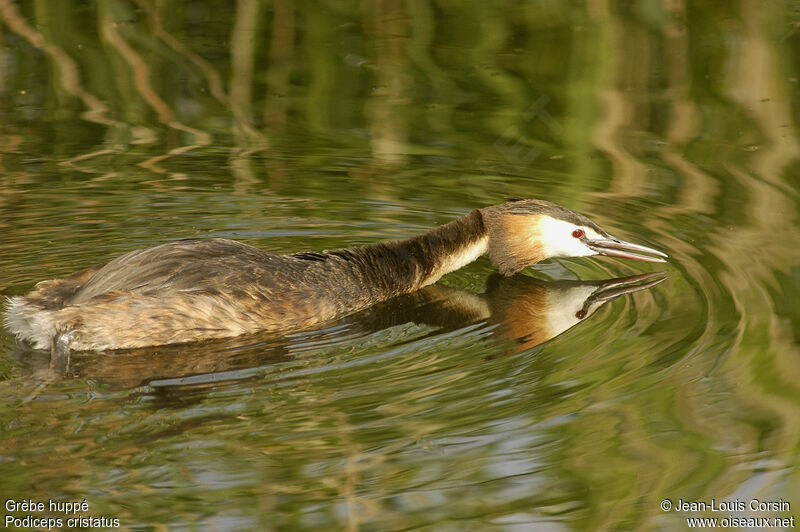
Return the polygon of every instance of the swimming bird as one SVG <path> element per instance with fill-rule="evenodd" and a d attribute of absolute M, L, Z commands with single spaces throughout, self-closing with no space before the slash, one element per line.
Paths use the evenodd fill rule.
<path fill-rule="evenodd" d="M 613 237 L 585 216 L 550 202 L 533 199 L 520 199 L 478 209 L 428 232 L 408 239 L 319 252 L 307 251 L 290 254 L 275 254 L 229 239 L 189 239 L 173 241 L 127 253 L 103 265 L 93 266 L 64 278 L 40 282 L 28 295 L 9 298 L 5 317 L 6 327 L 18 338 L 37 348 L 58 352 L 125 349 L 229 337 L 260 331 L 279 331 L 307 328 L 430 284 L 486 254 L 501 274 L 507 276 L 547 258 L 601 255 L 653 262 L 664 262 L 665 253 Z"/>

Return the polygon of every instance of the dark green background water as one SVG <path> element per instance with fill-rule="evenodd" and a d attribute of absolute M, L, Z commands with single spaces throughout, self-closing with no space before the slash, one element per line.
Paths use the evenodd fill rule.
<path fill-rule="evenodd" d="M 0 288 L 6 296 L 136 248 L 182 237 L 228 236 L 277 252 L 332 248 L 412 235 L 469 211 L 514 196 L 541 197 L 583 212 L 614 234 L 669 251 L 666 266 L 606 259 L 548 261 L 497 287 L 487 258 L 444 278 L 433 291 L 341 320 L 317 331 L 129 353 L 77 355 L 66 378 L 49 370 L 49 358 L 0 335 L 0 494 L 3 499 L 88 500 L 88 515 L 118 517 L 124 528 L 251 529 L 607 530 L 685 528 L 685 514 L 661 511 L 661 501 L 788 500 L 790 512 L 735 514 L 796 516 L 800 507 L 800 139 L 800 5 L 795 2 L 557 1 L 459 3 L 415 0 L 290 2 L 72 1 L 1 2 L 0 7 Z M 664 270 L 667 282 L 612 302 L 560 336 L 541 344 L 539 307 L 547 290 L 533 280 L 596 279 Z"/>

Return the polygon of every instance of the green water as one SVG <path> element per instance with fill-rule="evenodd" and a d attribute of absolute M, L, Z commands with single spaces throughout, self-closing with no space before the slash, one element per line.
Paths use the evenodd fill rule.
<path fill-rule="evenodd" d="M 123 353 L 79 354 L 65 376 L 51 370 L 49 353 L 37 352 L 0 333 L 0 486 L 5 516 L 69 518 L 63 511 L 9 511 L 7 501 L 87 501 L 82 517 L 117 518 L 122 529 L 313 530 L 685 530 L 687 517 L 800 517 L 800 167 L 800 8 L 796 3 L 566 2 L 274 2 L 42 1 L 17 3 L 0 1 L 0 292 L 22 295 L 38 281 L 62 276 L 140 247 L 184 237 L 230 237 L 276 252 L 324 249 L 410 236 L 475 209 L 514 196 L 545 198 L 582 212 L 615 235 L 668 251 L 667 265 L 604 259 L 546 261 L 507 280 L 497 279 L 487 258 L 447 276 L 433 288 L 309 331 Z M 553 339 L 542 329 L 541 301 L 585 289 L 577 282 L 663 271 L 666 281 L 606 303 Z M 662 511 L 663 501 L 786 501 L 781 511 Z"/>

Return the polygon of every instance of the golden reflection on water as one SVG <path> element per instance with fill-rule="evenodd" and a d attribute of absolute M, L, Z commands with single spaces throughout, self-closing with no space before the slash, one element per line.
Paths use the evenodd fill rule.
<path fill-rule="evenodd" d="M 329 248 L 413 234 L 473 208 L 514 196 L 539 196 L 584 211 L 602 225 L 669 249 L 668 282 L 603 307 L 590 319 L 543 344 L 542 286 L 526 275 L 481 294 L 491 268 L 482 261 L 411 299 L 374 310 L 312 334 L 116 355 L 77 356 L 70 379 L 53 378 L 47 357 L 5 344 L 0 367 L 3 485 L 18 497 L 83 496 L 127 525 L 201 522 L 205 526 L 387 528 L 419 526 L 509 528 L 518 523 L 581 529 L 623 529 L 683 526 L 658 508 L 661 499 L 783 498 L 800 508 L 797 455 L 800 301 L 797 168 L 798 12 L 789 4 L 742 0 L 726 6 L 654 1 L 630 8 L 593 0 L 565 9 L 561 4 L 456 6 L 427 2 L 330 5 L 241 1 L 222 10 L 204 2 L 17 3 L 0 0 L 0 227 L 0 285 L 5 294 L 22 293 L 39 280 L 62 275 L 138 247 L 184 236 L 233 236 L 276 251 Z M 532 275 L 553 279 L 599 279 L 652 271 L 608 260 L 539 265 Z"/>

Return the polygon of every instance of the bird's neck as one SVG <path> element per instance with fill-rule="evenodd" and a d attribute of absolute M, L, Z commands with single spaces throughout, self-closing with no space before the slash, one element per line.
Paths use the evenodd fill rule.
<path fill-rule="evenodd" d="M 488 235 L 480 212 L 476 210 L 460 218 L 420 235 L 404 240 L 378 243 L 360 247 L 333 251 L 327 254 L 338 256 L 345 261 L 355 281 L 373 300 L 382 299 L 409 292 L 434 283 L 444 275 L 458 269 L 488 252 Z"/>

